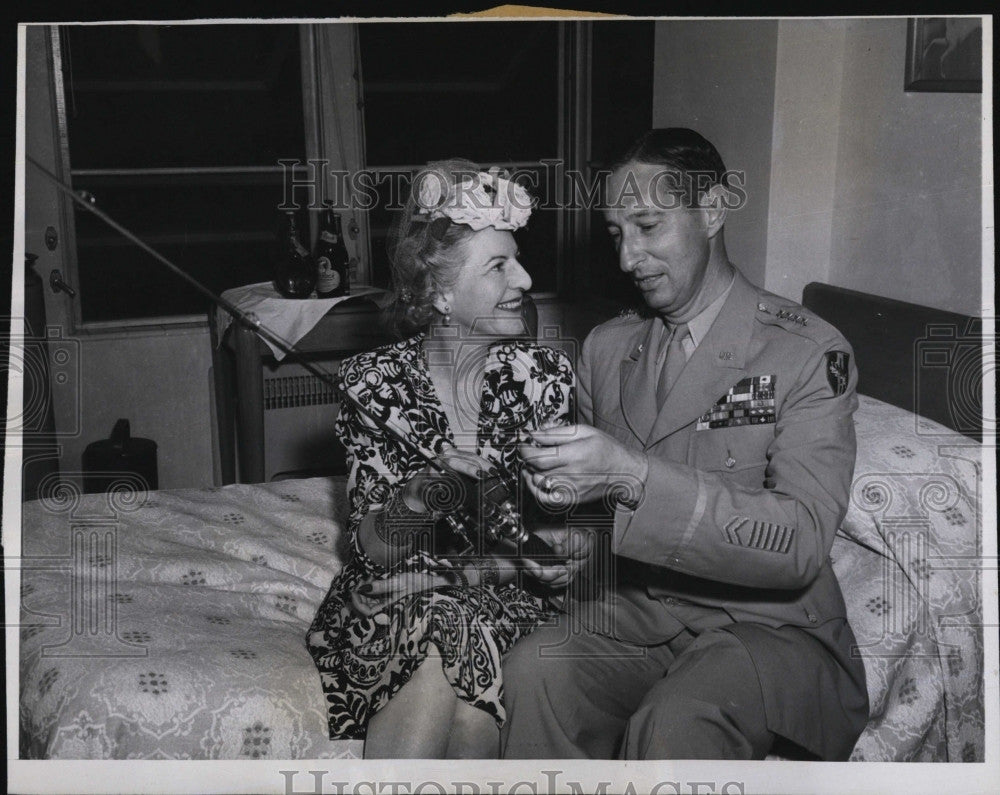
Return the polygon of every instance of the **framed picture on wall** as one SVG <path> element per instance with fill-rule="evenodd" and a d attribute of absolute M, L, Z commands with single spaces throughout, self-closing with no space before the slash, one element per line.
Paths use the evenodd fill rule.
<path fill-rule="evenodd" d="M 939 92 L 982 92 L 982 19 L 978 17 L 922 17 L 908 19 L 905 83 L 904 91 Z"/>

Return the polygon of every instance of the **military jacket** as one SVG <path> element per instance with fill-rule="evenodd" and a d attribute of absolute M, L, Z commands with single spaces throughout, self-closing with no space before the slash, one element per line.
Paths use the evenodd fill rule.
<path fill-rule="evenodd" d="M 646 452 L 650 466 L 637 507 L 615 510 L 611 547 L 622 563 L 618 581 L 600 604 L 582 609 L 584 620 L 623 640 L 650 644 L 669 639 L 697 606 L 705 619 L 761 622 L 773 626 L 791 624 L 809 628 L 845 614 L 845 605 L 829 560 L 834 535 L 847 510 L 857 443 L 852 416 L 857 406 L 855 361 L 850 345 L 836 329 L 797 304 L 753 286 L 739 273 L 716 320 L 683 369 L 659 410 L 656 399 L 656 342 L 663 321 L 656 317 L 623 316 L 594 328 L 583 345 L 578 372 L 581 421 L 592 424 L 629 448 Z"/>

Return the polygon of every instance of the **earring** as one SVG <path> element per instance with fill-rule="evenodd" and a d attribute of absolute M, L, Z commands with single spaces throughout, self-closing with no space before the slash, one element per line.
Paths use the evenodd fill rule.
<path fill-rule="evenodd" d="M 450 312 L 450 305 L 445 304 L 444 309 L 444 326 L 449 327 L 451 319 Z"/>

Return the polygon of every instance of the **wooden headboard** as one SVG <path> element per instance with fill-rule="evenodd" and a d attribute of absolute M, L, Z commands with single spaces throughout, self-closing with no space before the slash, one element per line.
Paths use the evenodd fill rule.
<path fill-rule="evenodd" d="M 982 320 L 978 318 L 814 282 L 806 285 L 802 304 L 839 329 L 854 348 L 859 375 L 859 392 L 921 415 L 974 438 L 981 439 L 983 431 L 982 386 Z"/>

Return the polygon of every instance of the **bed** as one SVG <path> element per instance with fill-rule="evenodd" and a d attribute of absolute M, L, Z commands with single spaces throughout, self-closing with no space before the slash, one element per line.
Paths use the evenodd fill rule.
<path fill-rule="evenodd" d="M 319 679 L 304 644 L 305 631 L 341 561 L 346 498 L 342 476 L 189 490 L 80 495 L 65 487 L 24 506 L 20 662 L 20 757 L 31 759 L 276 759 L 359 758 L 362 741 L 329 741 Z M 861 371 L 861 405 L 856 416 L 859 448 L 851 505 L 832 552 L 868 677 L 872 716 L 851 757 L 859 761 L 982 761 L 984 757 L 983 649 L 980 576 L 982 487 L 979 442 L 941 414 L 934 420 L 871 394 Z M 838 311 L 855 317 L 870 309 L 892 326 L 894 315 L 877 299 L 810 284 L 805 300 L 836 323 Z M 886 354 L 901 379 L 907 369 L 891 351 Z M 921 307 L 921 318 L 937 315 Z"/>

